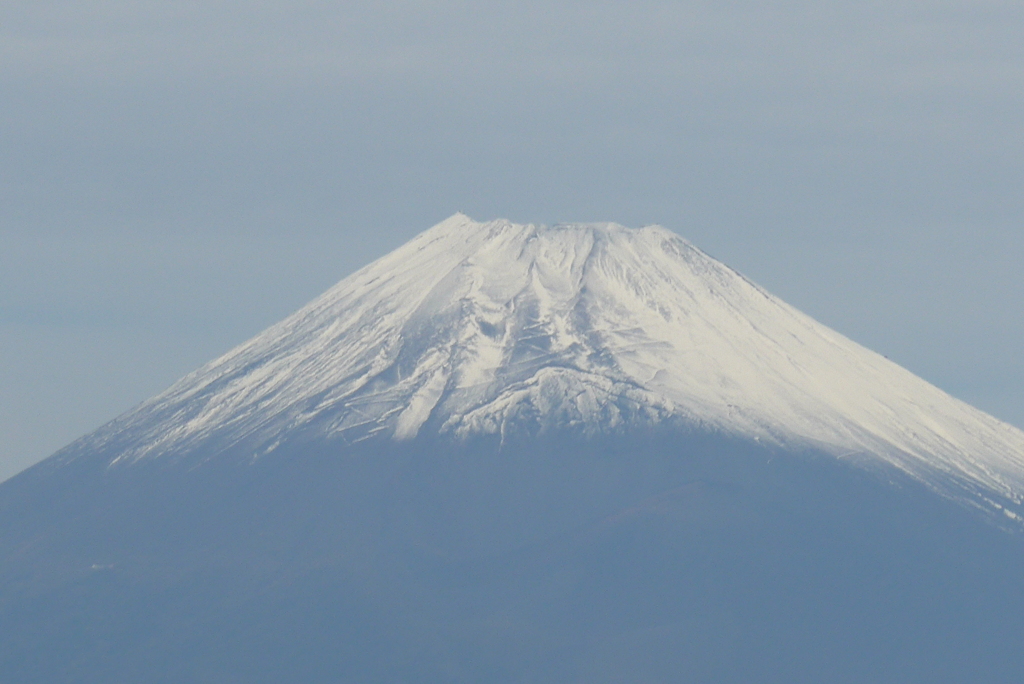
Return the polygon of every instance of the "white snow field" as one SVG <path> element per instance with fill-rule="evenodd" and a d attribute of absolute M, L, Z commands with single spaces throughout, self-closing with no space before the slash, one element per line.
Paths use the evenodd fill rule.
<path fill-rule="evenodd" d="M 424 433 L 456 440 L 479 434 L 528 434 L 569 427 L 593 436 L 672 422 L 785 447 L 818 449 L 860 464 L 888 463 L 937 490 L 1016 519 L 1010 506 L 1024 502 L 1024 433 L 954 398 L 893 363 L 809 318 L 663 227 L 632 229 L 614 224 L 520 225 L 503 220 L 480 223 L 458 213 L 345 279 L 304 308 L 64 451 L 70 456 L 117 441 L 119 465 L 214 444 L 251 446 L 255 458 L 272 451 L 281 437 L 305 433 L 355 442 L 374 437 L 406 441 Z"/>

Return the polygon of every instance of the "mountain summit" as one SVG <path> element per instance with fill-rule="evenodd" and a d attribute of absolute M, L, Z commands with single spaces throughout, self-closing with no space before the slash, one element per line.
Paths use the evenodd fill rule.
<path fill-rule="evenodd" d="M 288 440 L 336 440 L 350 444 L 373 438 L 412 439 L 422 431 L 456 440 L 483 435 L 530 435 L 569 428 L 588 435 L 646 429 L 659 423 L 722 433 L 787 448 L 815 448 L 864 465 L 888 463 L 939 490 L 1017 519 L 1024 496 L 1024 433 L 981 412 L 804 315 L 661 226 L 630 229 L 614 224 L 519 225 L 502 220 L 480 223 L 458 213 L 344 280 L 301 310 L 70 448 L 67 455 L 104 448 L 115 463 L 221 449 L 243 449 L 259 458 Z"/>
<path fill-rule="evenodd" d="M 0 682 L 99 684 L 415 682 L 419 684 L 616 684 L 637 681 L 695 684 L 1018 684 L 1024 680 L 1024 529 L 1024 433 L 966 405 L 795 310 L 664 228 L 589 223 L 543 227 L 455 216 L 354 274 L 293 315 L 0 487 Z"/>

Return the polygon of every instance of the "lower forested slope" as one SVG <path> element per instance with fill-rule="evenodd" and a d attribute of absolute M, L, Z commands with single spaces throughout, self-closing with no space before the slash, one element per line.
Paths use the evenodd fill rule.
<path fill-rule="evenodd" d="M 854 468 L 828 455 L 786 453 L 718 435 L 667 431 L 595 440 L 565 433 L 521 442 L 376 441 L 359 445 L 286 443 L 259 460 L 241 452 L 109 466 L 109 454 L 88 454 L 59 466 L 47 461 L 0 486 L 0 680 L 4 682 L 620 682 L 1020 682 L 1024 676 L 1024 540 L 979 512 L 954 503 L 893 470 Z"/>

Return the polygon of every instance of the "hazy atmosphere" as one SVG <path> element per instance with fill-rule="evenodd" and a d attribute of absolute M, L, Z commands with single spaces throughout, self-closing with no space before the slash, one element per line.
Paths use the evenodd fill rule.
<path fill-rule="evenodd" d="M 1024 315 L 1024 191 L 1024 7 L 1011 2 L 864 2 L 827 5 L 795 2 L 390 3 L 254 2 L 43 2 L 0 6 L 0 480 L 8 477 L 124 411 L 289 313 L 346 275 L 459 210 L 478 220 L 505 217 L 520 222 L 613 221 L 632 226 L 661 223 L 824 323 L 1004 421 L 1024 428 Z"/>

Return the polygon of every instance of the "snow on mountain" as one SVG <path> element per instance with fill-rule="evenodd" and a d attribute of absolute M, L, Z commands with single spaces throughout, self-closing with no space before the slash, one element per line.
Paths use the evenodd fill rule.
<path fill-rule="evenodd" d="M 818 449 L 862 463 L 886 462 L 946 493 L 971 492 L 972 503 L 1018 515 L 1004 505 L 1024 502 L 1024 432 L 986 415 L 804 315 L 661 226 L 630 229 L 615 224 L 519 225 L 504 221 L 478 223 L 459 213 L 347 278 L 296 313 L 65 450 L 65 457 L 102 447 L 121 464 L 210 445 L 246 447 L 258 457 L 293 435 L 358 442 L 372 437 L 404 440 L 428 433 L 456 440 L 477 434 L 530 434 L 569 427 L 591 435 L 667 423 L 726 433 L 784 447 Z"/>

